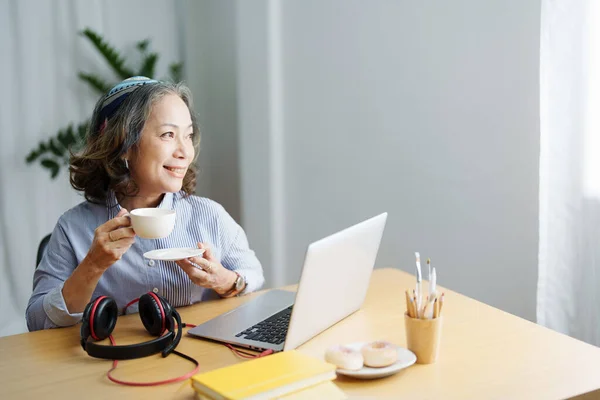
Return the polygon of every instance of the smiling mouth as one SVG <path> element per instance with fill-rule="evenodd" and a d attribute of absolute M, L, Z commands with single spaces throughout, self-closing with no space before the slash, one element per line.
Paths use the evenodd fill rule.
<path fill-rule="evenodd" d="M 186 172 L 187 168 L 179 168 L 164 166 L 164 168 L 168 170 L 177 174 L 183 174 Z"/>

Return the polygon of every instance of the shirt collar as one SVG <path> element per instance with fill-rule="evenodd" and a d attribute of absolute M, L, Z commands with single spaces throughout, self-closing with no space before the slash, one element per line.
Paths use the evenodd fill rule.
<path fill-rule="evenodd" d="M 114 191 L 110 190 L 108 191 L 106 203 L 107 206 L 108 220 L 115 218 L 122 208 L 118 202 Z M 167 192 L 169 193 L 165 193 L 161 202 L 157 208 L 164 209 L 173 209 L 174 201 L 174 193 Z"/>

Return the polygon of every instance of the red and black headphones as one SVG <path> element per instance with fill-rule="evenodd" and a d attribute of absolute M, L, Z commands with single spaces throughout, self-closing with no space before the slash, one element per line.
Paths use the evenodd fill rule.
<path fill-rule="evenodd" d="M 149 333 L 158 338 L 138 344 L 115 346 L 100 345 L 90 340 L 90 338 L 96 341 L 103 340 L 110 336 L 116 325 L 118 314 L 118 308 L 116 303 L 112 298 L 105 296 L 100 296 L 89 303 L 83 313 L 81 332 L 81 344 L 84 350 L 92 357 L 114 360 L 123 360 L 139 358 L 162 352 L 164 358 L 173 351 L 180 341 L 182 336 L 182 323 L 178 313 L 164 298 L 150 291 L 139 298 L 139 315 L 144 326 Z M 177 333 L 175 333 L 175 320 L 177 324 Z"/>
<path fill-rule="evenodd" d="M 182 337 L 182 329 L 187 325 L 182 323 L 179 313 L 162 297 L 152 292 L 149 292 L 127 304 L 125 308 L 139 301 L 139 312 L 143 325 L 149 333 L 158 338 L 138 344 L 117 346 L 111 334 L 116 325 L 118 314 L 118 308 L 116 303 L 112 298 L 105 296 L 100 296 L 90 302 L 83 312 L 80 343 L 84 350 L 92 357 L 113 360 L 113 366 L 107 373 L 108 379 L 116 383 L 132 386 L 153 386 L 186 380 L 199 371 L 199 364 L 196 360 L 175 350 Z M 185 375 L 179 377 L 157 382 L 130 382 L 117 379 L 110 374 L 117 366 L 118 360 L 124 360 L 140 358 L 155 354 L 160 352 L 164 358 L 172 353 L 192 362 L 196 365 L 195 369 Z M 271 349 L 258 354 L 254 354 L 239 350 L 230 345 L 226 344 L 229 349 L 242 358 L 256 358 L 266 356 L 273 353 Z M 106 339 L 110 339 L 112 345 L 101 345 L 94 342 Z M 195 326 L 187 323 L 188 328 Z M 175 323 L 178 328 L 175 334 Z"/>
<path fill-rule="evenodd" d="M 196 360 L 175 350 L 181 339 L 183 326 L 179 313 L 162 297 L 152 292 L 148 292 L 128 304 L 125 308 L 139 300 L 139 314 L 146 331 L 157 338 L 138 344 L 116 346 L 111 334 L 115 327 L 118 315 L 118 308 L 116 303 L 112 298 L 105 296 L 100 296 L 90 302 L 83 312 L 80 343 L 87 354 L 97 358 L 113 360 L 113 366 L 107 375 L 110 380 L 116 383 L 133 386 L 153 386 L 162 384 L 178 382 L 187 379 L 198 372 L 199 364 Z M 110 374 L 117 367 L 117 360 L 124 360 L 140 358 L 155 354 L 160 352 L 164 358 L 172 353 L 192 362 L 197 366 L 194 370 L 183 376 L 158 382 L 127 382 L 115 378 Z M 93 342 L 110 338 L 111 346 L 98 344 Z"/>

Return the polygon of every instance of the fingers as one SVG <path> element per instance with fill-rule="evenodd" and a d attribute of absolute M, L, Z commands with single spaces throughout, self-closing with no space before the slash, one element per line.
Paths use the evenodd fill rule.
<path fill-rule="evenodd" d="M 135 240 L 134 238 L 125 238 L 113 243 L 108 238 L 104 241 L 95 242 L 88 254 L 92 253 L 99 260 L 99 263 L 107 268 L 115 262 L 121 259 L 123 255 L 131 246 Z"/>
<path fill-rule="evenodd" d="M 175 262 L 185 270 L 193 271 L 197 271 L 202 274 L 207 275 L 208 275 L 206 271 L 204 270 L 200 264 L 194 262 L 189 259 L 182 259 Z"/>
<path fill-rule="evenodd" d="M 191 265 L 195 264 L 201 268 L 203 270 L 207 272 L 211 272 L 213 268 L 211 262 L 201 257 L 191 257 L 187 259 L 184 260 L 186 261 Z"/>
<path fill-rule="evenodd" d="M 119 249 L 128 248 L 135 243 L 135 237 L 124 237 L 117 240 L 115 236 L 117 235 L 112 231 L 104 234 L 97 239 L 98 244 L 105 250 L 114 249 Z"/>
<path fill-rule="evenodd" d="M 97 228 L 96 231 L 101 232 L 107 232 L 112 231 L 118 228 L 123 227 L 131 226 L 131 222 L 128 216 L 127 210 L 123 208 L 119 212 L 116 217 L 108 221 L 102 225 Z"/>
<path fill-rule="evenodd" d="M 97 239 L 101 247 L 105 253 L 116 259 L 120 259 L 125 252 L 135 243 L 135 233 L 133 229 L 129 227 L 120 228 L 106 232 L 97 232 Z"/>
<path fill-rule="evenodd" d="M 121 258 L 135 242 L 135 234 L 132 228 L 130 227 L 131 223 L 129 219 L 127 210 L 123 208 L 119 212 L 116 217 L 99 226 L 95 231 L 94 239 L 86 257 L 92 260 L 93 264 L 99 266 L 104 269 L 108 268 Z"/>
<path fill-rule="evenodd" d="M 109 240 L 115 242 L 122 240 L 122 239 L 131 238 L 135 237 L 135 231 L 130 227 L 123 227 L 125 228 L 120 228 L 113 230 L 109 232 L 108 233 Z"/>
<path fill-rule="evenodd" d="M 212 250 L 209 244 L 198 242 L 197 245 L 199 249 L 204 249 L 205 251 L 202 257 L 208 260 L 214 260 Z"/>
<path fill-rule="evenodd" d="M 113 244 L 114 248 L 119 249 L 127 249 L 132 246 L 135 242 L 135 238 L 129 237 L 128 238 L 124 238 L 114 242 Z"/>
<path fill-rule="evenodd" d="M 210 277 L 208 273 L 194 264 L 193 262 L 188 259 L 177 260 L 175 264 L 179 265 L 190 278 L 193 282 L 202 286 L 207 285 L 210 281 Z"/>

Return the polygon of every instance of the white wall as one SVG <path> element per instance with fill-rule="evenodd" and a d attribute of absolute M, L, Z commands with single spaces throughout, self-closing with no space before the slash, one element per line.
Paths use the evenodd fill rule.
<path fill-rule="evenodd" d="M 211 198 L 221 203 L 236 220 L 240 221 L 240 198 L 237 101 L 236 23 L 235 0 L 205 1 L 187 0 L 178 3 L 182 16 L 184 34 L 182 46 L 185 63 L 185 71 L 186 81 L 194 95 L 195 108 L 199 121 L 201 133 L 201 149 L 198 161 L 199 169 L 197 194 Z"/>
<path fill-rule="evenodd" d="M 306 0 L 285 2 L 237 3 L 238 50 L 242 211 L 244 227 L 267 268 L 269 285 L 293 282 L 298 278 L 307 243 L 384 210 L 391 214 L 376 265 L 414 271 L 414 250 L 434 260 L 441 284 L 487 303 L 529 319 L 534 320 L 537 258 L 539 120 L 539 1 L 463 0 L 448 2 Z"/>

